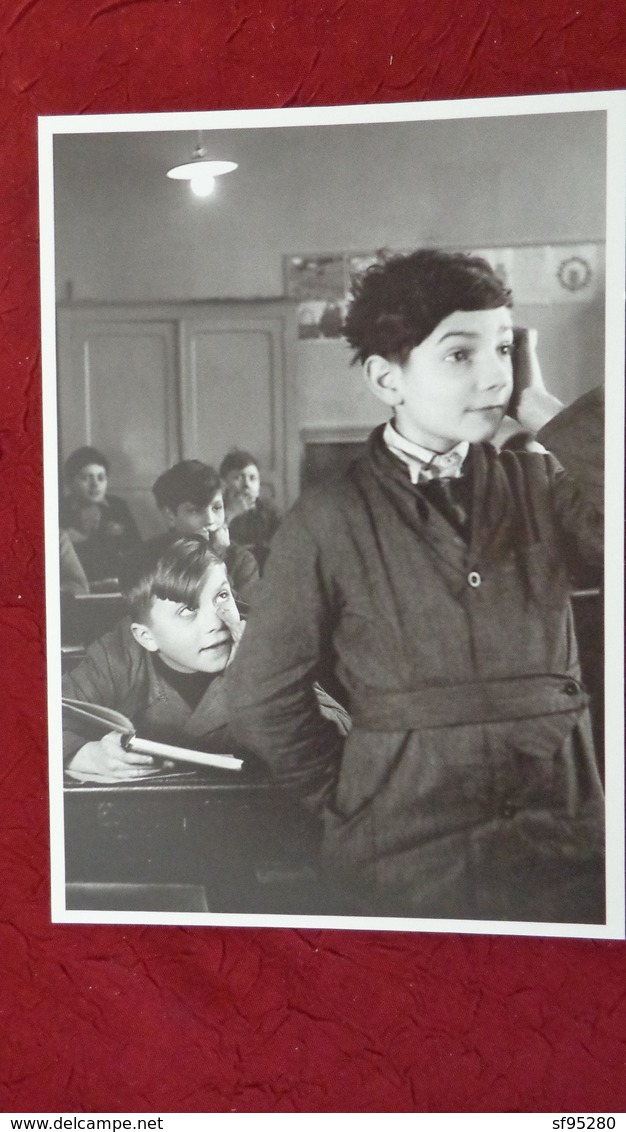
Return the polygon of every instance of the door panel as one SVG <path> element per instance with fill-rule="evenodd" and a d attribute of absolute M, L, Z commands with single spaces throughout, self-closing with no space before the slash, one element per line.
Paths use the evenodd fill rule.
<path fill-rule="evenodd" d="M 127 499 L 144 535 L 163 529 L 149 489 L 157 476 L 180 457 L 175 370 L 175 324 L 163 321 L 126 321 L 87 316 L 75 310 L 70 317 L 59 320 L 59 350 L 61 441 L 63 459 L 78 446 L 92 444 L 104 452 L 111 464 L 110 485 L 112 493 Z"/>
<path fill-rule="evenodd" d="M 198 457 L 218 465 L 226 450 L 235 446 L 251 449 L 265 466 L 273 466 L 276 460 L 273 413 L 272 335 L 259 330 L 201 330 L 191 334 L 191 368 L 194 403 L 193 433 L 197 435 Z"/>
<path fill-rule="evenodd" d="M 282 509 L 286 496 L 286 390 L 284 352 L 285 322 L 273 304 L 241 303 L 206 305 L 201 317 L 184 321 L 181 327 L 181 343 L 183 362 L 183 431 L 185 456 L 197 457 L 218 467 L 227 450 L 235 446 L 250 450 L 259 460 L 263 489 Z"/>
<path fill-rule="evenodd" d="M 111 462 L 111 490 L 128 500 L 145 538 L 164 529 L 149 490 L 160 473 L 182 458 L 200 458 L 217 466 L 228 449 L 236 445 L 251 450 L 259 459 L 264 490 L 282 508 L 297 495 L 299 450 L 294 405 L 295 389 L 295 327 L 293 305 L 286 300 L 110 305 L 88 303 L 58 307 L 59 426 L 62 459 L 81 444 L 93 444 L 103 450 Z"/>

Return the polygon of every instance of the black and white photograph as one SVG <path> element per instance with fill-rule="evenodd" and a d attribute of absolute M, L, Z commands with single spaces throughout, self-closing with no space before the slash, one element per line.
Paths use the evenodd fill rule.
<path fill-rule="evenodd" d="M 432 103 L 39 119 L 52 910 L 56 922 L 290 926 L 624 939 L 624 743 L 623 710 L 624 329 L 626 100 L 622 91 Z"/>

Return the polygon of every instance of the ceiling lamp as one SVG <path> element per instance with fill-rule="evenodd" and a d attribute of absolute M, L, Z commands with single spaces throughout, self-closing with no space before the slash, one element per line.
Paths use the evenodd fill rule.
<path fill-rule="evenodd" d="M 188 180 L 192 191 L 197 197 L 206 198 L 214 192 L 216 178 L 237 169 L 237 163 L 231 161 L 215 160 L 208 159 L 206 149 L 200 136 L 190 162 L 173 167 L 166 173 L 169 178 L 179 180 Z"/>

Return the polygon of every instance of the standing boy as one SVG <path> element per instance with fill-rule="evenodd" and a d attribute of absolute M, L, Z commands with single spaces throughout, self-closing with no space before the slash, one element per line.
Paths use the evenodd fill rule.
<path fill-rule="evenodd" d="M 262 593 L 233 669 L 231 712 L 238 737 L 266 760 L 280 780 L 291 782 L 324 822 L 324 858 L 333 883 L 350 887 L 364 913 L 511 921 L 602 922 L 604 918 L 603 803 L 572 624 L 567 567 L 577 559 L 598 563 L 602 549 L 602 499 L 593 485 L 571 478 L 547 452 L 498 452 L 488 443 L 508 407 L 524 428 L 535 432 L 562 407 L 544 388 L 537 368 L 529 365 L 528 335 L 516 349 L 509 294 L 484 259 L 422 249 L 371 268 L 357 284 L 345 328 L 370 390 L 392 410 L 392 420 L 372 433 L 367 451 L 336 484 L 312 492 L 297 503 L 275 537 Z M 330 667 L 343 685 L 354 726 L 345 743 L 314 714 L 309 682 Z M 341 913 L 349 906 L 340 900 L 328 910 Z"/>

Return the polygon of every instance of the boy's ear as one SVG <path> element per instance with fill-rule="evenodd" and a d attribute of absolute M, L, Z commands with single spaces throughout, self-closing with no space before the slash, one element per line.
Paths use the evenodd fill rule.
<path fill-rule="evenodd" d="M 130 625 L 132 634 L 139 645 L 152 653 L 158 651 L 158 646 L 154 638 L 150 629 L 145 623 L 134 622 Z"/>
<path fill-rule="evenodd" d="M 176 523 L 176 512 L 172 508 L 168 506 L 161 507 L 161 512 L 168 528 L 170 530 L 174 528 Z"/>
<path fill-rule="evenodd" d="M 400 385 L 401 368 L 398 364 L 378 355 L 370 355 L 363 364 L 363 373 L 366 384 L 371 392 L 381 401 L 390 406 L 396 406 L 402 403 L 403 397 Z"/>

